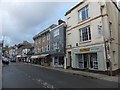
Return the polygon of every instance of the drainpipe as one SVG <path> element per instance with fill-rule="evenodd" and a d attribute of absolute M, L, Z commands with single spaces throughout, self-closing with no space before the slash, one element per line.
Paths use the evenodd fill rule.
<path fill-rule="evenodd" d="M 111 45 L 111 40 L 106 40 L 105 37 L 103 29 L 102 30 L 104 42 L 105 52 L 106 60 L 106 64 L 108 61 L 109 65 L 109 72 L 111 77 L 112 75 L 112 63 L 110 59 L 109 57 L 108 59 L 108 56 L 107 45 L 105 44 L 110 43 Z M 103 14 L 103 9 L 105 6 L 103 4 L 102 6 L 100 1 L 100 5 L 101 15 Z M 102 21 L 101 20 L 102 25 L 102 29 L 103 27 L 103 15 L 101 19 Z M 108 46 L 109 46 L 109 45 L 108 44 Z M 108 68 L 107 69 L 108 71 Z"/>

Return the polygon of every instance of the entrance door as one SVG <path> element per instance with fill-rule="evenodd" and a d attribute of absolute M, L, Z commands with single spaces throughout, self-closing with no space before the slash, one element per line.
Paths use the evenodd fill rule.
<path fill-rule="evenodd" d="M 89 58 L 88 54 L 83 54 L 84 65 L 84 69 L 87 69 L 88 67 Z"/>
<path fill-rule="evenodd" d="M 68 52 L 68 57 L 69 67 L 72 67 L 72 63 L 71 52 Z"/>
<path fill-rule="evenodd" d="M 78 59 L 79 67 L 80 69 L 84 69 L 84 64 L 83 55 L 81 53 L 79 56 L 78 54 Z"/>

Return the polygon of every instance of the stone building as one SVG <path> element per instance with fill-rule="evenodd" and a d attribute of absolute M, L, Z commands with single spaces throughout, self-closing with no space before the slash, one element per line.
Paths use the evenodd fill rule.
<path fill-rule="evenodd" d="M 107 70 L 115 72 L 115 71 L 119 70 L 120 66 L 119 64 L 120 56 L 120 37 L 119 39 L 120 33 L 120 23 L 118 20 L 119 9 L 117 8 L 116 4 L 117 3 L 112 1 L 114 0 L 109 0 L 109 2 L 104 2 L 107 0 L 105 0 L 101 2 L 100 1 L 92 2 L 89 0 L 84 0 L 72 8 L 68 11 L 67 11 L 65 15 L 66 17 L 67 28 L 66 33 L 66 61 L 66 68 L 72 67 L 72 68 L 85 70 L 96 71 L 106 72 Z"/>

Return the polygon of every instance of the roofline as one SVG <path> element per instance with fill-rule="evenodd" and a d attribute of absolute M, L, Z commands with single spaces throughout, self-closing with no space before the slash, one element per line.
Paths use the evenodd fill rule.
<path fill-rule="evenodd" d="M 72 11 L 80 5 L 86 1 L 87 0 L 83 0 L 83 1 L 79 3 L 72 8 L 66 12 L 65 16 L 69 14 L 70 12 L 71 14 L 71 10 Z"/>
<path fill-rule="evenodd" d="M 37 34 L 34 36 L 33 35 L 33 40 L 34 40 L 39 37 L 43 34 L 47 32 L 50 32 L 48 31 L 52 28 L 49 28 L 53 25 L 57 25 L 55 24 L 53 24 L 51 25 L 45 29 L 41 31 Z"/>
<path fill-rule="evenodd" d="M 80 5 L 86 1 L 87 0 L 83 0 L 83 1 L 79 3 L 72 8 L 66 12 L 65 16 L 69 14 L 70 12 L 71 14 L 71 10 L 72 11 Z M 111 0 L 112 2 L 118 10 L 120 13 L 120 10 L 113 0 Z"/>
<path fill-rule="evenodd" d="M 48 30 L 50 29 L 46 29 L 42 31 L 37 34 L 33 37 L 33 41 L 34 40 L 39 37 L 43 34 L 50 31 Z"/>
<path fill-rule="evenodd" d="M 49 30 L 52 31 L 58 28 L 63 25 L 66 25 L 66 23 L 63 23 Z"/>

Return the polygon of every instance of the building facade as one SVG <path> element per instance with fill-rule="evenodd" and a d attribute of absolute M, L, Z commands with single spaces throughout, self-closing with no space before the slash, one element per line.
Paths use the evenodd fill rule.
<path fill-rule="evenodd" d="M 54 28 L 54 27 L 57 25 L 53 24 L 47 28 L 39 33 L 33 37 L 34 43 L 34 48 L 35 56 L 34 54 L 31 58 L 33 59 L 33 63 L 38 63 L 42 65 L 50 65 L 50 59 L 49 55 L 50 47 L 50 29 Z"/>
<path fill-rule="evenodd" d="M 64 64 L 66 56 L 65 57 L 66 53 L 65 55 L 66 51 L 66 46 L 65 48 L 66 44 L 66 25 L 64 21 L 60 20 L 58 22 L 58 26 L 57 26 L 54 28 L 50 30 L 50 54 L 52 62 L 51 60 L 51 66 L 56 67 L 60 67 L 64 68 Z"/>
<path fill-rule="evenodd" d="M 120 27 L 120 22 L 118 22 L 118 17 L 119 11 L 114 2 L 111 0 L 108 2 L 103 1 L 101 2 L 90 2 L 90 0 L 84 0 L 78 4 L 67 12 L 66 13 L 65 15 L 66 17 L 67 28 L 66 33 L 66 68 L 73 67 L 71 68 L 81 69 L 85 69 L 97 71 L 107 71 L 108 69 L 112 69 L 110 70 L 115 71 L 119 69 L 118 61 L 120 60 L 119 46 L 120 42 L 119 37 L 120 32 L 118 28 Z"/>
<path fill-rule="evenodd" d="M 29 58 L 32 57 L 27 54 L 29 53 L 32 46 L 32 44 L 27 41 L 23 41 L 23 42 L 18 44 L 17 47 L 17 56 L 16 56 L 18 61 L 22 62 L 26 62 L 31 59 Z"/>
<path fill-rule="evenodd" d="M 17 57 L 17 46 L 15 45 L 10 47 L 9 48 L 9 59 L 12 61 L 16 61 L 17 60 L 16 55 Z"/>

